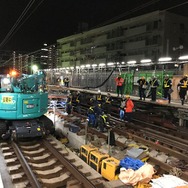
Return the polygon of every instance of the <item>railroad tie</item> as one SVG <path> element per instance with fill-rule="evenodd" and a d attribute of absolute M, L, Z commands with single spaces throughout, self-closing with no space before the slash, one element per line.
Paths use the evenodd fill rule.
<path fill-rule="evenodd" d="M 5 147 L 1 148 L 3 154 L 9 152 L 13 151 L 12 150 L 12 148 L 8 147 Z"/>
<path fill-rule="evenodd" d="M 37 149 L 41 148 L 41 145 L 39 144 L 34 144 L 36 145 L 26 146 L 20 146 L 23 150 L 28 151 L 36 150 Z"/>
<path fill-rule="evenodd" d="M 69 154 L 69 153 L 66 149 L 62 149 L 64 150 L 58 151 L 64 156 L 68 156 Z"/>
<path fill-rule="evenodd" d="M 61 186 L 65 186 L 67 182 L 70 177 L 70 173 L 68 171 L 67 173 L 61 174 L 59 177 L 48 179 L 41 178 L 40 180 L 44 185 L 45 186 L 49 188 L 59 187 Z"/>
<path fill-rule="evenodd" d="M 83 167 L 82 163 L 83 163 L 82 159 L 81 161 L 79 160 L 76 161 L 72 163 L 77 169 L 82 169 Z M 84 163 L 85 163 L 86 162 L 84 162 Z"/>
<path fill-rule="evenodd" d="M 74 186 L 78 186 L 75 188 L 83 188 L 80 186 L 83 186 L 79 184 L 81 183 L 77 180 L 71 180 L 67 182 L 66 188 L 73 188 Z"/>
<path fill-rule="evenodd" d="M 44 170 L 37 170 L 33 171 L 39 176 L 41 177 L 39 178 L 44 178 L 49 179 L 47 178 L 52 178 L 58 174 L 60 175 L 60 173 L 61 173 L 63 168 L 60 166 L 58 166 L 52 169 L 43 171 Z"/>
<path fill-rule="evenodd" d="M 29 161 L 34 163 L 38 163 L 39 164 L 40 163 L 47 162 L 49 159 L 51 155 L 48 153 L 45 154 L 41 156 L 35 157 L 30 158 Z"/>
<path fill-rule="evenodd" d="M 5 159 L 9 159 L 13 157 L 14 155 L 15 157 L 15 153 L 13 152 L 5 152 L 7 153 L 3 153 Z"/>
<path fill-rule="evenodd" d="M 29 163 L 30 167 L 31 165 L 33 169 L 34 168 L 36 170 L 45 170 L 51 167 L 57 163 L 57 159 L 53 159 L 49 161 L 44 163 L 36 163 L 32 162 L 34 163 Z"/>
<path fill-rule="evenodd" d="M 6 142 L 1 142 L 0 145 L 3 149 L 3 147 L 8 147 L 8 143 Z"/>
<path fill-rule="evenodd" d="M 14 157 L 10 159 L 5 159 L 6 164 L 9 168 L 9 166 L 19 164 L 19 161 L 17 157 Z"/>
<path fill-rule="evenodd" d="M 14 185 L 15 188 L 28 188 L 29 186 L 29 181 L 23 181 L 25 182 L 21 182 Z"/>
<path fill-rule="evenodd" d="M 11 176 L 12 182 L 14 183 L 18 182 L 23 178 L 24 174 L 25 173 L 20 173 L 12 175 Z"/>
<path fill-rule="evenodd" d="M 32 157 L 41 156 L 44 151 L 45 153 L 45 149 L 44 148 L 40 148 L 40 149 L 32 151 L 27 151 L 23 150 L 22 152 L 30 157 Z"/>
<path fill-rule="evenodd" d="M 10 175 L 21 172 L 22 168 L 21 170 L 21 165 L 19 164 L 14 166 L 8 167 L 8 170 Z"/>
<path fill-rule="evenodd" d="M 90 169 L 81 168 L 83 169 L 79 169 L 79 171 L 83 174 L 84 174 L 85 177 L 87 177 L 91 176 L 91 171 L 88 170 Z"/>

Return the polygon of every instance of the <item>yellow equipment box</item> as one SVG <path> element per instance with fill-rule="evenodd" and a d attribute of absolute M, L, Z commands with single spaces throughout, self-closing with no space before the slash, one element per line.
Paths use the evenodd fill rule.
<path fill-rule="evenodd" d="M 109 155 L 101 152 L 97 150 L 93 151 L 90 153 L 89 161 L 89 165 L 98 172 L 101 173 L 101 169 L 100 171 L 101 167 L 102 161 L 103 160 L 109 157 Z"/>
<path fill-rule="evenodd" d="M 88 164 L 89 162 L 90 152 L 97 150 L 98 150 L 98 148 L 92 145 L 82 145 L 80 149 L 80 158 Z"/>
<path fill-rule="evenodd" d="M 102 161 L 101 171 L 101 175 L 106 179 L 110 181 L 112 180 L 116 180 L 118 179 L 119 171 L 118 173 L 119 165 L 120 161 L 115 158 L 111 157 L 109 158 L 107 158 Z"/>

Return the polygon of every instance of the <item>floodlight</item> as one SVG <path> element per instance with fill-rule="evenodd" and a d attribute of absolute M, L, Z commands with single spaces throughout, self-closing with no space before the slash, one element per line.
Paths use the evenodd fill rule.
<path fill-rule="evenodd" d="M 144 59 L 139 62 L 143 63 L 150 63 L 151 61 L 151 59 Z"/>
<path fill-rule="evenodd" d="M 188 55 L 183 55 L 185 56 L 181 56 L 177 59 L 182 60 L 188 60 Z"/>
<path fill-rule="evenodd" d="M 159 61 L 171 61 L 173 59 L 170 57 L 162 57 L 157 60 Z"/>
<path fill-rule="evenodd" d="M 134 60 L 130 61 L 128 61 L 127 64 L 136 64 L 136 61 Z"/>

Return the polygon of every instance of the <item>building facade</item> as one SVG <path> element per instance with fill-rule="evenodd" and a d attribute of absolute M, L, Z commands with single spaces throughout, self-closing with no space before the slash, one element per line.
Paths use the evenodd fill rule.
<path fill-rule="evenodd" d="M 170 56 L 173 58 L 177 58 L 188 50 L 188 18 L 165 11 L 156 11 L 144 15 L 121 21 L 108 25 L 63 38 L 57 40 L 57 45 L 59 56 L 57 68 L 66 67 L 73 67 L 90 64 L 96 64 L 114 62 L 125 62 L 135 60 L 139 63 L 141 59 L 152 59 L 153 63 L 157 61 L 159 57 L 164 56 L 162 57 Z"/>

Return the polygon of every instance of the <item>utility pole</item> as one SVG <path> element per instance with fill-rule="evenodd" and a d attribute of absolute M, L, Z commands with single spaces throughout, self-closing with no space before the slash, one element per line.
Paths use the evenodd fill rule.
<path fill-rule="evenodd" d="M 16 52 L 14 50 L 12 54 L 13 56 L 13 69 L 15 69 L 16 61 Z"/>

